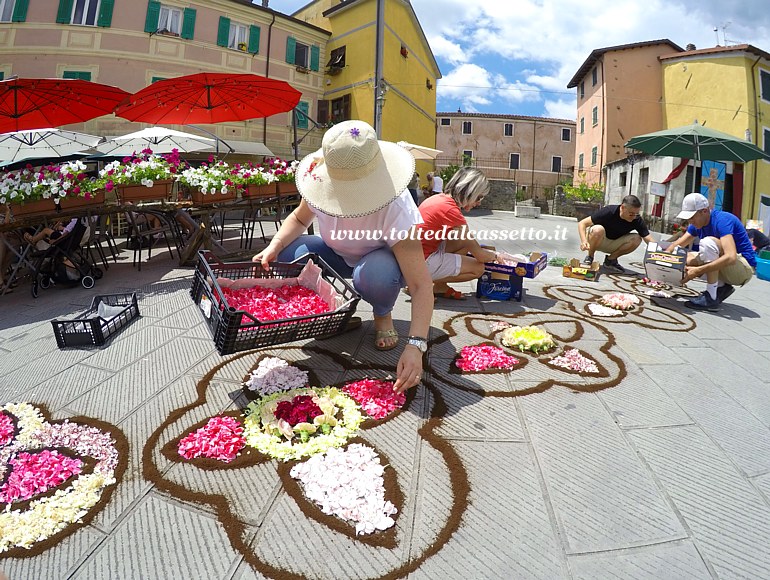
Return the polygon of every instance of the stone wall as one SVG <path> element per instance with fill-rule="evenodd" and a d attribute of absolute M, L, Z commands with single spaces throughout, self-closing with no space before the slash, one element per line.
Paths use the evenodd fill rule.
<path fill-rule="evenodd" d="M 514 182 L 510 181 L 506 181 L 490 180 L 490 192 L 483 200 L 480 207 L 484 209 L 513 211 L 515 206 L 515 199 L 516 187 Z"/>

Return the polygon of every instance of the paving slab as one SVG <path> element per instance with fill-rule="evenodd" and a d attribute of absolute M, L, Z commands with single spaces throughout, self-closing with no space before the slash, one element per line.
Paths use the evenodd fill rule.
<path fill-rule="evenodd" d="M 653 471 L 684 523 L 690 531 L 703 557 L 720 578 L 767 578 L 770 567 L 770 507 L 754 486 L 743 477 L 730 460 L 700 428 L 694 426 L 632 432 L 629 437 Z"/>

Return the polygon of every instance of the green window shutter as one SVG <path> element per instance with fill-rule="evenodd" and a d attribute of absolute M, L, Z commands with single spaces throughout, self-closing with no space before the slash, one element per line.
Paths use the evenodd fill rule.
<path fill-rule="evenodd" d="M 300 101 L 295 108 L 297 117 L 297 128 L 302 129 L 308 129 L 308 119 L 309 103 L 307 102 Z"/>
<path fill-rule="evenodd" d="M 67 79 L 77 79 L 91 81 L 91 73 L 84 71 L 64 71 L 62 78 Z"/>
<path fill-rule="evenodd" d="M 60 0 L 57 14 L 56 21 L 58 23 L 68 24 L 71 23 L 72 12 L 73 4 L 73 0 Z"/>
<path fill-rule="evenodd" d="M 151 79 L 151 84 L 152 84 L 158 81 L 165 80 L 166 77 L 162 77 L 154 76 Z"/>
<path fill-rule="evenodd" d="M 259 54 L 260 36 L 261 30 L 259 26 L 251 25 L 249 33 L 248 52 L 254 54 Z"/>
<path fill-rule="evenodd" d="M 25 22 L 29 3 L 29 0 L 16 0 L 12 14 L 12 22 Z"/>
<path fill-rule="evenodd" d="M 286 62 L 289 64 L 295 64 L 296 40 L 294 37 L 287 37 Z"/>
<path fill-rule="evenodd" d="M 160 2 L 153 0 L 149 0 L 146 14 L 146 18 L 144 31 L 148 33 L 154 33 L 158 30 L 158 26 L 161 6 Z"/>
<path fill-rule="evenodd" d="M 0 80 L 4 80 L 5 78 L 5 73 L 2 71 L 0 71 Z"/>
<path fill-rule="evenodd" d="M 319 66 L 320 50 L 318 46 L 310 46 L 310 70 L 315 71 L 319 71 Z"/>
<path fill-rule="evenodd" d="M 97 26 L 102 27 L 110 27 L 111 23 L 114 5 L 114 0 L 101 0 L 97 21 Z"/>
<path fill-rule="evenodd" d="M 192 40 L 194 37 L 194 31 L 196 19 L 197 11 L 191 8 L 184 8 L 183 22 L 181 36 L 183 39 Z"/>
<path fill-rule="evenodd" d="M 227 47 L 228 45 L 231 20 L 228 18 L 220 15 L 219 22 L 217 40 L 217 46 Z"/>

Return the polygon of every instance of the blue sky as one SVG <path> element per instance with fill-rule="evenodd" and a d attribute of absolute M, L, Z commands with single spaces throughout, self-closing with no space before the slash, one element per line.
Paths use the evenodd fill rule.
<path fill-rule="evenodd" d="M 770 13 L 767 0 L 643 0 L 412 0 L 412 4 L 430 44 L 443 76 L 437 87 L 437 110 L 528 115 L 575 119 L 576 93 L 565 86 L 582 63 L 595 48 L 666 38 L 683 47 L 690 43 L 702 48 L 728 44 L 749 43 L 770 53 Z M 307 3 L 302 0 L 271 0 L 269 8 L 289 14 Z"/>

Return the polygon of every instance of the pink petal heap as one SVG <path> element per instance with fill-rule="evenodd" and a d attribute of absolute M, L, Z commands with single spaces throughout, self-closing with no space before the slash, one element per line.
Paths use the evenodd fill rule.
<path fill-rule="evenodd" d="M 642 279 L 642 283 L 647 286 L 648 286 L 654 290 L 666 290 L 671 288 L 671 286 L 661 281 L 653 280 L 649 278 L 645 277 Z"/>
<path fill-rule="evenodd" d="M 397 393 L 393 391 L 394 382 L 371 379 L 364 379 L 345 385 L 341 390 L 356 401 L 367 415 L 376 419 L 382 419 L 393 411 L 402 407 L 405 403 L 406 397 L 404 393 Z"/>
<path fill-rule="evenodd" d="M 60 485 L 73 476 L 80 474 L 83 464 L 82 460 L 69 457 L 54 450 L 44 450 L 37 453 L 21 452 L 8 462 L 11 469 L 5 482 L 0 488 L 0 502 L 8 504 L 20 501 L 25 501 Z"/>
<path fill-rule="evenodd" d="M 229 306 L 248 312 L 260 321 L 267 321 L 301 317 L 309 315 L 328 312 L 330 308 L 322 298 L 314 291 L 299 285 L 286 285 L 275 289 L 268 289 L 259 287 L 236 289 L 223 288 L 222 290 Z"/>
<path fill-rule="evenodd" d="M 117 467 L 119 455 L 110 434 L 101 431 L 95 427 L 81 425 L 67 421 L 57 424 L 46 424 L 38 436 L 40 443 L 46 447 L 65 447 L 73 450 L 78 454 L 94 458 L 98 461 L 93 471 L 103 474 L 111 474 Z"/>
<path fill-rule="evenodd" d="M 610 293 L 601 297 L 600 302 L 603 305 L 607 307 L 625 311 L 633 309 L 636 305 L 640 304 L 640 300 L 637 296 L 625 293 Z"/>
<path fill-rule="evenodd" d="M 592 360 L 584 356 L 576 349 L 569 349 L 559 356 L 551 358 L 549 362 L 552 365 L 581 373 L 592 373 L 594 374 L 599 373 L 598 365 Z"/>
<path fill-rule="evenodd" d="M 384 468 L 381 464 L 378 456 L 372 448 L 361 444 L 351 444 L 345 451 L 335 448 L 329 449 L 325 454 L 316 455 L 304 462 L 296 465 L 290 471 L 291 476 L 302 483 L 306 497 L 319 505 L 324 514 L 337 516 L 344 520 L 354 522 L 356 527 L 356 534 L 368 534 L 390 528 L 396 523 L 391 516 L 398 512 L 396 508 L 391 502 L 384 500 L 385 492 L 383 476 Z"/>
<path fill-rule="evenodd" d="M 200 428 L 182 439 L 178 445 L 178 451 L 181 456 L 188 460 L 199 457 L 210 458 L 229 463 L 236 457 L 245 444 L 245 440 L 243 436 L 243 426 L 233 417 L 220 417 L 212 417 L 205 426 Z"/>
<path fill-rule="evenodd" d="M 14 432 L 14 425 L 13 421 L 10 416 L 5 413 L 0 413 L 0 446 L 4 446 L 9 444 L 12 441 Z"/>
<path fill-rule="evenodd" d="M 490 369 L 511 369 L 520 361 L 512 356 L 506 354 L 503 350 L 498 347 L 487 345 L 477 345 L 475 346 L 466 346 L 462 348 L 459 358 L 455 362 L 456 366 L 464 372 L 482 371 Z"/>

